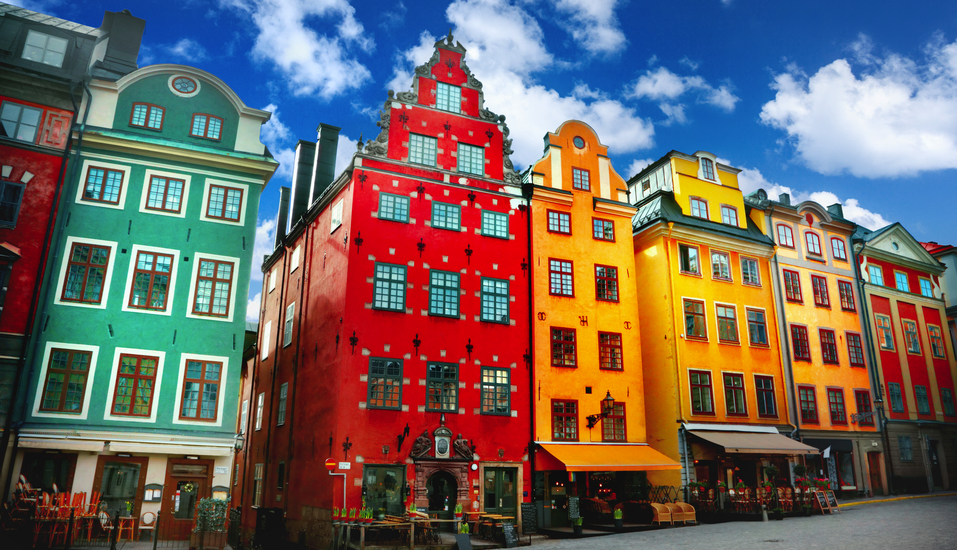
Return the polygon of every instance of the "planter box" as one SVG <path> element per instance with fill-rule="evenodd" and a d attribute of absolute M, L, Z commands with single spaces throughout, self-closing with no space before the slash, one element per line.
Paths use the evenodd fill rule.
<path fill-rule="evenodd" d="M 226 546 L 227 532 L 209 532 L 201 533 L 193 532 L 190 536 L 190 548 L 198 550 L 221 550 Z"/>

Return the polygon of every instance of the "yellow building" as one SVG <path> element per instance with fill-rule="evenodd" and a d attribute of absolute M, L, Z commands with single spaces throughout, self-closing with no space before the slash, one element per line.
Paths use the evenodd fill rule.
<path fill-rule="evenodd" d="M 791 379 L 791 422 L 799 427 L 799 436 L 803 442 L 828 453 L 828 457 L 808 457 L 807 464 L 814 474 L 830 480 L 832 489 L 854 497 L 861 490 L 883 495 L 887 484 L 883 462 L 883 448 L 874 407 L 875 399 L 865 333 L 861 312 L 864 306 L 861 302 L 850 238 L 857 226 L 844 218 L 841 204 L 824 207 L 811 200 L 792 206 L 789 195 L 783 194 L 771 201 L 762 189 L 745 198 L 755 213 L 763 212 L 765 223 L 777 245 L 774 266 L 774 290 L 782 321 L 777 328 L 782 341 L 791 343 L 782 347 L 785 371 Z"/>
<path fill-rule="evenodd" d="M 793 432 L 781 359 L 770 261 L 774 254 L 774 243 L 766 236 L 764 215 L 747 208 L 737 182 L 738 169 L 719 164 L 713 154 L 700 151 L 692 155 L 672 151 L 627 181 L 639 209 L 632 223 L 638 306 L 642 319 L 641 346 L 645 385 L 648 439 L 652 446 L 682 464 L 681 476 L 676 472 L 656 472 L 648 476 L 655 485 L 683 486 L 692 481 L 733 484 L 740 480 L 752 488 L 765 479 L 765 467 L 775 464 L 784 479 L 789 479 L 789 459 L 804 454 L 818 454 L 818 450 L 781 435 Z"/>
<path fill-rule="evenodd" d="M 566 497 L 579 496 L 583 516 L 597 515 L 604 505 L 643 498 L 647 487 L 645 470 L 676 469 L 678 465 L 646 444 L 644 390 L 636 279 L 630 225 L 635 209 L 628 201 L 625 182 L 612 167 L 606 149 L 590 126 L 578 121 L 567 121 L 554 133 L 547 134 L 545 155 L 525 175 L 531 195 L 532 288 L 534 353 L 533 388 L 536 488 L 534 499 L 548 502 L 543 527 L 567 525 Z"/>

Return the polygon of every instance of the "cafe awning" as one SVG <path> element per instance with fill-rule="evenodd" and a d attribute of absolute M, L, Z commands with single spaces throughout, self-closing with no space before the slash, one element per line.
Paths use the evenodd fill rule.
<path fill-rule="evenodd" d="M 761 433 L 718 431 L 688 431 L 694 436 L 723 448 L 726 453 L 777 455 L 810 455 L 819 454 L 819 449 L 791 439 L 778 433 Z"/>
<path fill-rule="evenodd" d="M 663 470 L 681 470 L 680 464 L 645 444 L 594 444 L 580 443 L 578 444 L 540 444 L 540 448 L 545 450 L 551 456 L 542 458 L 553 459 L 563 465 L 565 470 L 572 472 L 577 471 L 640 471 Z"/>

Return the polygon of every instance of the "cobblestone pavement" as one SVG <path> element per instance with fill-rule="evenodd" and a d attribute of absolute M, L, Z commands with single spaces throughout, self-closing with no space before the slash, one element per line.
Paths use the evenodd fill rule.
<path fill-rule="evenodd" d="M 806 549 L 810 548 L 849 549 L 864 549 L 957 548 L 957 496 L 912 499 L 890 502 L 858 505 L 842 509 L 842 513 L 831 516 L 820 515 L 766 522 L 738 522 L 710 525 L 676 527 L 654 531 L 622 534 L 586 539 L 551 540 L 534 545 L 542 550 L 629 550 L 646 548 L 691 550 L 702 549 L 712 550 L 757 548 L 770 549 Z"/>

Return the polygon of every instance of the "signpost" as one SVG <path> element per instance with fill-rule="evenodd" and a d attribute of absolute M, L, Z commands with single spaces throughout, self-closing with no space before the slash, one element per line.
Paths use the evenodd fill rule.
<path fill-rule="evenodd" d="M 828 505 L 830 509 L 832 514 L 835 510 L 839 513 L 841 513 L 835 494 L 833 490 L 829 490 L 825 492 L 828 500 Z"/>
<path fill-rule="evenodd" d="M 825 512 L 831 513 L 828 501 L 827 495 L 822 491 L 815 491 L 815 501 L 818 507 L 821 511 L 823 516 Z"/>

